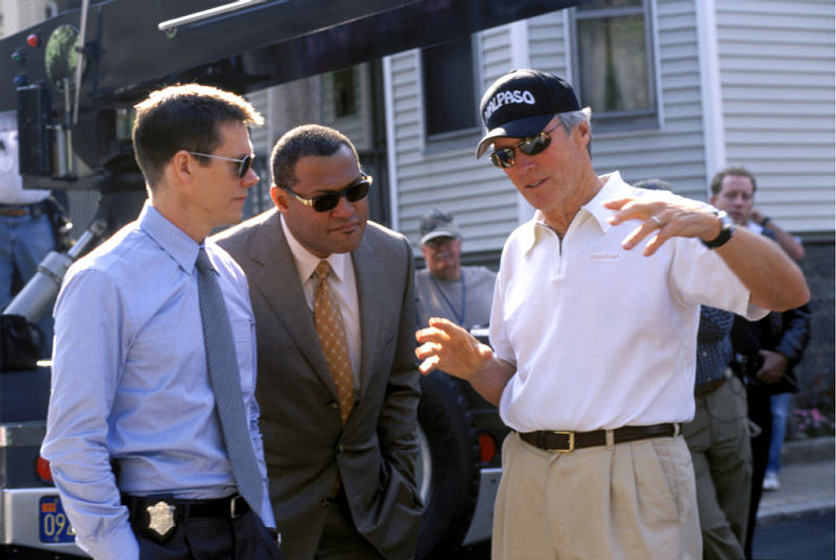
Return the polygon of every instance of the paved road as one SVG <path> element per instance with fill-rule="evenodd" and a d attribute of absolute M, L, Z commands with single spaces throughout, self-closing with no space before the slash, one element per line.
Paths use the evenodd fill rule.
<path fill-rule="evenodd" d="M 836 542 L 834 538 L 834 510 L 805 514 L 795 517 L 786 517 L 769 524 L 760 525 L 756 528 L 753 546 L 753 555 L 755 560 L 833 560 L 836 556 Z"/>
<path fill-rule="evenodd" d="M 834 527 L 836 523 L 833 510 L 823 512 L 814 512 L 792 517 L 786 516 L 761 525 L 756 528 L 753 550 L 754 560 L 833 560 L 836 556 L 836 540 L 834 536 Z M 489 547 L 484 546 L 474 547 L 455 556 L 456 560 L 488 560 L 490 556 Z"/>

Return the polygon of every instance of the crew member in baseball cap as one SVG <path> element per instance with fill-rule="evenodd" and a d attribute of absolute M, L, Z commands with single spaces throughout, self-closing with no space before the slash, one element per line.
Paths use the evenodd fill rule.
<path fill-rule="evenodd" d="M 444 317 L 468 329 L 477 326 L 486 326 L 489 322 L 496 273 L 483 266 L 462 266 L 460 262 L 462 249 L 462 235 L 452 215 L 435 209 L 431 213 L 424 215 L 420 223 L 420 249 L 427 267 L 415 272 L 415 291 L 417 323 L 419 327 L 426 327 L 431 317 Z"/>
<path fill-rule="evenodd" d="M 452 216 L 434 208 L 432 212 L 423 216 L 420 223 L 420 235 L 421 233 L 420 245 L 425 245 L 432 240 L 441 237 L 462 239 L 459 229 Z"/>
<path fill-rule="evenodd" d="M 498 79 L 483 95 L 480 105 L 480 113 L 487 132 L 477 146 L 477 158 L 481 157 L 495 138 L 502 137 L 528 138 L 534 136 L 543 130 L 555 114 L 580 110 L 580 105 L 572 88 L 564 79 L 531 68 L 511 71 Z"/>
<path fill-rule="evenodd" d="M 694 385 L 697 329 L 701 304 L 724 309 L 754 320 L 764 316 L 764 309 L 799 307 L 810 295 L 801 270 L 782 250 L 755 233 L 734 226 L 708 204 L 665 193 L 633 188 L 616 172 L 599 176 L 592 164 L 589 112 L 581 108 L 570 86 L 564 80 L 535 70 L 517 70 L 499 78 L 482 98 L 481 111 L 487 131 L 476 155 L 493 143 L 491 158 L 537 212 L 508 236 L 502 252 L 490 318 L 490 348 L 450 321 L 435 317 L 416 335 L 422 374 L 437 369 L 466 380 L 484 399 L 498 406 L 503 422 L 513 429 L 503 443 L 503 471 L 494 509 L 492 558 L 703 558 L 692 459 L 680 429 L 695 416 Z M 774 292 L 774 285 L 789 286 L 792 294 L 788 301 Z M 770 268 L 767 274 L 749 274 L 761 266 Z"/>

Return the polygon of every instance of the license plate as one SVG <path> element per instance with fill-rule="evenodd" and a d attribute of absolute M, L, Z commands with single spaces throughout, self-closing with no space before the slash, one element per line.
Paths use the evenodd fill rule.
<path fill-rule="evenodd" d="M 43 496 L 39 502 L 39 533 L 40 541 L 44 543 L 73 543 L 75 539 L 75 534 L 65 513 L 59 497 L 57 496 Z"/>

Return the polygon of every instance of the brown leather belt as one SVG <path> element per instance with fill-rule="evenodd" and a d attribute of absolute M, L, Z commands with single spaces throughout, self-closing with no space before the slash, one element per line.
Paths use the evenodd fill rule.
<path fill-rule="evenodd" d="M 4 208 L 0 207 L 0 216 L 9 217 L 21 217 L 26 216 L 30 214 L 30 210 L 27 208 Z"/>
<path fill-rule="evenodd" d="M 695 387 L 694 394 L 697 397 L 704 397 L 714 392 L 724 385 L 727 379 L 725 376 L 721 378 L 715 379 L 701 384 Z"/>
<path fill-rule="evenodd" d="M 548 451 L 569 452 L 582 448 L 607 445 L 607 429 L 587 432 L 574 432 L 542 431 L 519 433 L 520 439 L 534 446 Z M 616 444 L 652 438 L 665 437 L 672 437 L 681 434 L 681 424 L 666 423 L 648 426 L 630 426 L 609 430 L 612 434 L 612 443 Z"/>

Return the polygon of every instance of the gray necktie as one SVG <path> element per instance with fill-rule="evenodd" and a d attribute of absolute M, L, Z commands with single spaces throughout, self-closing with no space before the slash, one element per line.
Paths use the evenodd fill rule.
<path fill-rule="evenodd" d="M 239 492 L 254 510 L 260 511 L 263 497 L 263 484 L 247 424 L 247 415 L 245 411 L 235 348 L 227 311 L 214 269 L 205 251 L 202 247 L 197 258 L 199 301 L 209 379 L 214 394 L 223 437 Z"/>

